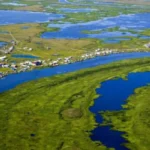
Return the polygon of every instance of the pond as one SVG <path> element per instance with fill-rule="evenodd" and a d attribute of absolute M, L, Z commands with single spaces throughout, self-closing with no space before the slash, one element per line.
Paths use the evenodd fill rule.
<path fill-rule="evenodd" d="M 0 25 L 18 24 L 21 23 L 36 23 L 49 22 L 49 20 L 63 19 L 63 15 L 59 14 L 45 13 L 41 12 L 37 12 L 23 11 L 6 10 L 0 10 Z"/>
<path fill-rule="evenodd" d="M 5 42 L 1 42 L 0 40 L 0 48 L 1 48 L 6 45 L 8 44 Z"/>
<path fill-rule="evenodd" d="M 55 32 L 46 32 L 41 35 L 41 38 L 45 38 L 47 39 L 51 38 L 62 39 L 71 39 L 90 38 L 96 38 L 100 39 L 108 37 L 115 38 L 123 37 L 127 36 L 132 37 L 137 37 L 141 38 L 145 35 L 138 36 L 141 34 L 139 32 L 145 29 L 150 28 L 150 23 L 149 25 L 150 19 L 150 13 L 140 13 L 138 14 L 122 15 L 115 17 L 111 17 L 105 18 L 101 20 L 93 21 L 85 23 L 81 23 L 73 24 L 69 23 L 63 24 L 49 24 L 49 27 L 57 27 L 61 29 Z M 121 29 L 125 29 L 125 31 L 111 31 L 113 32 L 105 31 L 100 33 L 94 34 L 92 34 L 84 33 L 84 31 L 103 30 L 105 30 L 111 28 L 115 28 L 118 27 Z M 130 30 L 136 30 L 136 33 L 131 33 Z"/>
<path fill-rule="evenodd" d="M 127 41 L 131 39 L 129 38 L 123 38 L 119 37 L 121 38 L 106 38 L 102 39 L 103 42 L 109 44 L 116 43 L 120 43 L 122 41 Z"/>
<path fill-rule="evenodd" d="M 58 9 L 66 13 L 85 13 L 89 12 L 96 11 L 96 9 L 84 8 L 73 9 L 69 8 L 62 8 Z"/>
<path fill-rule="evenodd" d="M 117 111 L 122 110 L 122 105 L 125 104 L 125 103 L 129 96 L 131 96 L 134 92 L 135 89 L 140 87 L 148 85 L 150 82 L 150 72 L 143 72 L 139 73 L 131 73 L 127 76 L 127 80 L 124 80 L 120 78 L 118 79 L 114 79 L 106 81 L 102 83 L 100 88 L 96 89 L 96 92 L 101 95 L 101 96 L 97 98 L 94 102 L 94 104 L 91 108 L 90 106 L 90 111 L 94 113 L 96 116 L 96 122 L 101 123 L 103 122 L 103 118 L 102 117 L 99 113 L 101 111 L 108 111 L 106 110 L 113 111 Z M 108 147 L 112 147 L 116 149 L 114 150 L 128 150 L 127 148 L 122 145 L 123 144 L 128 142 L 126 140 L 122 138 L 122 135 L 123 133 L 113 130 L 108 126 L 99 126 L 93 130 L 92 133 L 91 139 L 95 141 L 100 141 L 105 145 Z"/>
<path fill-rule="evenodd" d="M 23 54 L 12 54 L 11 57 L 17 58 L 21 58 L 34 59 L 38 59 L 39 57 L 33 55 Z"/>
<path fill-rule="evenodd" d="M 15 3 L 16 2 L 12 2 L 8 3 L 1 3 L 2 5 L 15 6 L 27 6 L 27 4 Z"/>
<path fill-rule="evenodd" d="M 66 0 L 57 0 L 61 3 L 70 3 Z"/>
<path fill-rule="evenodd" d="M 81 62 L 71 63 L 73 64 L 61 65 L 56 67 L 50 68 L 38 69 L 27 72 L 23 72 L 16 74 L 11 74 L 0 80 L 0 92 L 3 92 L 13 88 L 22 83 L 41 78 L 53 76 L 58 74 L 62 74 L 70 72 L 77 71 L 82 69 L 89 68 L 101 65 L 106 64 L 117 61 L 122 60 L 135 58 L 139 58 L 150 57 L 150 52 L 136 52 L 132 53 L 127 53 L 113 54 L 106 56 L 101 56 L 90 59 Z"/>

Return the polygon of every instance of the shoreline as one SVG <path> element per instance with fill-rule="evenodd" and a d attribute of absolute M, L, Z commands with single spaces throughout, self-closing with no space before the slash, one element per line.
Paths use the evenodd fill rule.
<path fill-rule="evenodd" d="M 45 65 L 41 62 L 47 61 L 45 60 L 40 60 L 41 64 L 41 65 L 34 66 L 30 68 L 25 68 L 22 70 L 17 70 L 17 68 L 13 68 L 15 69 L 11 72 L 10 71 L 6 72 L 0 72 L 0 79 L 2 79 L 7 76 L 11 74 L 19 74 L 17 73 L 32 71 L 38 69 L 50 68 L 58 66 L 70 64 L 78 62 L 80 62 L 91 59 L 98 57 L 111 55 L 112 54 L 130 53 L 139 52 L 139 53 L 144 52 L 146 53 L 150 51 L 126 51 L 120 52 L 116 50 L 114 52 L 112 49 L 112 52 L 108 54 L 104 53 L 103 54 L 99 54 L 100 51 L 94 53 L 99 53 L 94 55 L 96 56 L 90 56 L 90 54 L 87 54 L 83 55 L 76 59 L 72 61 L 71 62 L 68 58 L 68 61 L 63 63 L 61 62 L 60 64 L 58 60 L 52 62 L 56 62 L 56 64 L 54 63 L 55 64 L 51 63 L 50 65 L 50 63 L 46 65 Z M 87 57 L 85 56 L 88 55 L 87 58 L 82 57 L 84 56 Z M 39 62 L 39 60 L 32 60 L 35 61 Z M 61 60 L 64 58 L 57 58 Z M 26 60 L 25 62 L 29 61 L 30 60 Z M 75 58 L 71 56 L 69 56 L 72 58 Z M 16 63 L 15 67 L 17 65 Z M 11 69 L 13 69 L 12 67 Z"/>

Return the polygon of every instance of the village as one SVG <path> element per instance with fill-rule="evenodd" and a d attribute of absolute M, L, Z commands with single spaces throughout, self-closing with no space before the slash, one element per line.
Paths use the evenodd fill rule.
<path fill-rule="evenodd" d="M 111 54 L 135 51 L 139 52 L 144 51 L 145 51 L 144 49 L 140 50 L 141 49 L 126 49 L 121 51 L 117 49 L 99 48 L 95 49 L 94 51 L 83 54 L 81 56 L 75 57 L 71 56 L 67 57 L 63 57 L 63 58 L 57 56 L 58 58 L 54 60 L 50 59 L 44 60 L 39 59 L 33 60 L 27 60 L 23 62 L 18 63 L 12 62 L 13 63 L 8 62 L 7 55 L 8 54 L 12 53 L 15 49 L 15 45 L 18 43 L 14 40 L 13 40 L 10 42 L 11 44 L 9 47 L 5 46 L 1 49 L 0 50 L 1 53 L 6 55 L 2 56 L 0 56 L 0 68 L 7 68 L 11 71 L 6 71 L 4 72 L 0 71 L 0 78 L 2 78 L 6 76 L 11 73 L 18 73 L 27 71 L 32 70 L 36 68 L 45 67 L 54 67 L 59 65 L 68 64 L 80 61 L 82 61 L 93 58 L 99 56 L 106 56 Z M 30 51 L 31 51 L 34 49 L 30 47 L 23 47 L 23 50 Z M 149 43 L 142 45 L 146 48 L 146 51 L 148 51 L 147 49 L 149 49 L 150 47 L 150 43 Z"/>
<path fill-rule="evenodd" d="M 108 55 L 113 53 L 117 53 L 117 50 L 101 49 L 97 48 L 99 49 L 94 50 L 96 51 L 94 52 L 84 54 L 81 56 L 77 58 L 71 56 L 63 58 L 58 58 L 55 60 L 47 59 L 49 60 L 37 60 L 31 61 L 33 60 L 27 60 L 18 64 L 14 63 L 8 63 L 7 59 L 7 55 L 0 57 L 0 68 L 9 68 L 11 69 L 11 73 L 17 73 L 26 71 L 31 70 L 38 67 L 53 67 L 64 64 L 69 64 L 74 62 L 81 61 L 88 59 L 93 58 L 97 56 L 103 56 Z M 8 72 L 0 72 L 0 78 L 2 78 L 10 73 Z"/>
<path fill-rule="evenodd" d="M 7 55 L 3 56 L 0 57 L 0 68 L 8 68 L 12 71 L 4 72 L 0 72 L 0 78 L 2 78 L 6 76 L 11 73 L 18 73 L 28 71 L 36 68 L 45 67 L 54 67 L 59 65 L 68 64 L 80 61 L 82 61 L 93 58 L 99 56 L 106 56 L 112 54 L 128 52 L 131 52 L 130 48 L 128 51 L 127 49 L 125 50 L 120 51 L 116 49 L 107 49 L 101 48 L 103 49 L 97 48 L 94 52 L 86 53 L 78 57 L 69 56 L 69 57 L 60 58 L 60 57 L 55 60 L 48 59 L 46 60 L 39 60 L 41 59 L 33 60 L 27 60 L 23 62 L 17 64 L 13 62 L 14 63 L 8 63 L 7 59 Z M 150 48 L 150 43 L 143 45 L 147 48 Z M 9 49 L 9 52 L 11 49 L 11 53 L 13 51 L 14 47 L 15 46 L 11 46 Z M 134 51 L 141 52 L 139 51 L 143 51 L 144 50 L 135 49 Z M 29 48 L 30 50 L 33 48 Z"/>

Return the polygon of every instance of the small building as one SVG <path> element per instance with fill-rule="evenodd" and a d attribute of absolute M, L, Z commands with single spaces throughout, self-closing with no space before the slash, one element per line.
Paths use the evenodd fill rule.
<path fill-rule="evenodd" d="M 1 58 L 0 56 L 0 61 L 4 61 L 7 57 L 8 56 L 2 56 Z"/>
<path fill-rule="evenodd" d="M 144 45 L 146 48 L 150 48 L 150 43 L 148 43 Z"/>

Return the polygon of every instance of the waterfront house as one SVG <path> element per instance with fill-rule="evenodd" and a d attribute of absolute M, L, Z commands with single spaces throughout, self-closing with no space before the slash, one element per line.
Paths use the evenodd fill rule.
<path fill-rule="evenodd" d="M 144 45 L 146 48 L 150 48 L 150 43 L 148 43 Z"/>
<path fill-rule="evenodd" d="M 7 57 L 8 56 L 2 56 L 1 58 L 0 56 L 0 61 L 4 61 Z"/>

